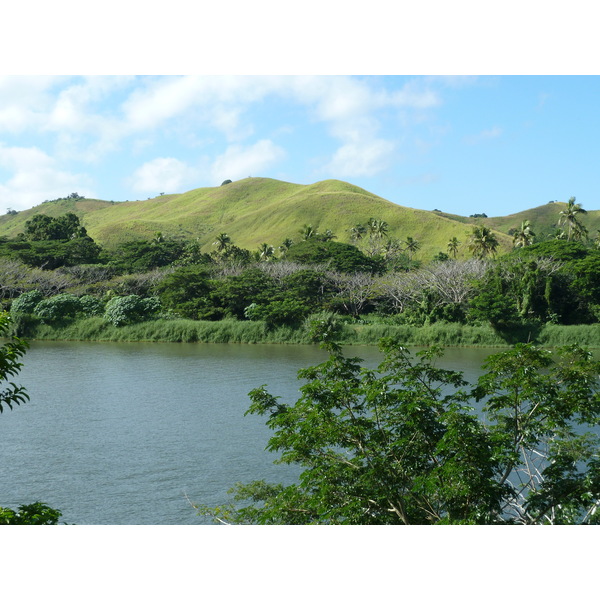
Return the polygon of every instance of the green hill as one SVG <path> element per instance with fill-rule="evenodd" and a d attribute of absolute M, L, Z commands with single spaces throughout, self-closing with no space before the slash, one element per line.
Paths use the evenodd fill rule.
<path fill-rule="evenodd" d="M 531 224 L 533 230 L 536 234 L 537 241 L 555 237 L 557 232 L 557 225 L 561 211 L 567 207 L 567 202 L 552 202 L 547 204 L 506 216 L 490 217 L 485 218 L 479 217 L 466 217 L 445 213 L 437 213 L 443 216 L 467 225 L 483 225 L 500 232 L 511 235 L 513 231 L 519 229 L 523 221 L 528 220 Z M 600 211 L 594 210 L 577 217 L 588 230 L 590 237 L 594 237 L 600 229 Z"/>
<path fill-rule="evenodd" d="M 418 241 L 422 247 L 414 258 L 427 259 L 446 249 L 449 239 L 456 237 L 463 242 L 459 255 L 467 256 L 466 241 L 472 230 L 472 225 L 447 215 L 400 206 L 351 184 L 336 180 L 327 180 L 308 185 L 295 184 L 267 178 L 247 178 L 223 186 L 197 189 L 180 194 L 166 195 L 142 201 L 110 202 L 99 200 L 60 200 L 47 202 L 20 213 L 0 216 L 0 235 L 12 237 L 24 230 L 25 222 L 39 212 L 55 217 L 70 211 L 77 214 L 91 236 L 102 245 L 113 247 L 124 241 L 152 238 L 159 230 L 166 238 L 183 239 L 199 239 L 207 252 L 218 233 L 226 232 L 237 246 L 254 250 L 264 241 L 277 247 L 285 238 L 300 239 L 299 231 L 305 223 L 321 231 L 331 229 L 341 242 L 349 242 L 351 228 L 372 218 L 385 221 L 389 224 L 389 237 L 405 240 L 408 235 Z M 511 241 L 505 233 L 498 233 L 502 249 L 510 249 Z"/>

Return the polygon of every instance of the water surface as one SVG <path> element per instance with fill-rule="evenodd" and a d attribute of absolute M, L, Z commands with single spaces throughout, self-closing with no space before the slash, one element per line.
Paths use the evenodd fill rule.
<path fill-rule="evenodd" d="M 3 458 L 0 473 L 0 505 L 11 507 L 40 500 L 62 511 L 64 522 L 79 524 L 201 524 L 207 521 L 197 516 L 189 501 L 213 505 L 228 501 L 226 492 L 235 482 L 262 479 L 291 483 L 297 476 L 298 468 L 273 464 L 274 455 L 264 450 L 271 433 L 260 416 L 243 416 L 249 405 L 248 391 L 266 383 L 270 392 L 293 403 L 303 382 L 297 379 L 297 370 L 324 361 L 327 353 L 313 346 L 209 344 L 168 344 L 65 342 L 32 342 L 18 381 L 26 386 L 32 401 L 0 415 L 0 446 Z M 447 350 L 442 366 L 462 370 L 471 381 L 481 374 L 480 364 L 491 349 L 456 348 Z M 374 347 L 349 347 L 345 354 L 364 358 L 365 366 L 374 367 L 382 357 Z"/>

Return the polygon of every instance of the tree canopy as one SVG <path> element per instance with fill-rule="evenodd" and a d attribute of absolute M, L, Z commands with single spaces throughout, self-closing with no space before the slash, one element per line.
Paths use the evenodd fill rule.
<path fill-rule="evenodd" d="M 281 455 L 277 462 L 298 464 L 304 469 L 298 482 L 287 486 L 257 481 L 232 488 L 233 504 L 199 510 L 221 522 L 272 524 L 600 524 L 600 459 L 597 435 L 590 430 L 600 422 L 599 363 L 578 346 L 564 347 L 552 354 L 527 343 L 487 358 L 485 373 L 475 385 L 468 386 L 461 373 L 435 366 L 441 350 L 432 348 L 413 356 L 398 343 L 386 338 L 380 344 L 386 356 L 377 370 L 361 369 L 359 360 L 344 357 L 339 346 L 330 340 L 322 344 L 331 353 L 327 362 L 298 372 L 305 381 L 299 398 L 293 405 L 280 401 L 263 386 L 252 391 L 249 413 L 264 416 L 274 432 L 266 448 Z M 484 419 L 473 410 L 473 403 L 481 402 Z"/>

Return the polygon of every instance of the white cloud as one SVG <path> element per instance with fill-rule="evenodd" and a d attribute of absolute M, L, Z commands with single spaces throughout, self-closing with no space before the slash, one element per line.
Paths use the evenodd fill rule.
<path fill-rule="evenodd" d="M 261 140 L 251 146 L 247 147 L 239 145 L 233 145 L 228 147 L 226 151 L 215 159 L 211 168 L 211 171 L 214 181 L 229 179 L 237 179 L 253 175 L 261 175 L 262 171 L 283 159 L 286 153 L 283 149 L 269 140 Z"/>
<path fill-rule="evenodd" d="M 375 139 L 368 141 L 359 141 L 345 144 L 335 152 L 330 162 L 322 170 L 337 178 L 366 176 L 371 176 L 385 170 L 388 166 L 395 147 L 393 143 L 382 139 Z"/>
<path fill-rule="evenodd" d="M 132 190 L 137 192 L 154 194 L 158 194 L 162 192 L 174 193 L 187 191 L 191 187 L 193 187 L 199 176 L 198 170 L 175 158 L 156 158 L 144 164 L 134 172 L 130 180 L 130 185 Z"/>
<path fill-rule="evenodd" d="M 39 149 L 34 147 L 29 148 L 0 146 L 0 165 L 13 174 L 9 179 L 0 184 L 0 199 L 6 208 L 17 210 L 27 209 L 44 201 L 66 196 L 71 193 L 76 192 L 88 197 L 91 195 L 88 176 L 71 173 L 60 168 L 54 159 Z"/>

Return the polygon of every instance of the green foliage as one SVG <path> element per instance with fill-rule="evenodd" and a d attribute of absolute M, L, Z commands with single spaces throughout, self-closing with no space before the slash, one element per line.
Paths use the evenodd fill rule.
<path fill-rule="evenodd" d="M 40 318 L 45 323 L 59 323 L 70 319 L 74 319 L 78 313 L 82 312 L 82 307 L 80 299 L 72 294 L 65 293 L 41 300 L 36 306 L 33 313 Z"/>
<path fill-rule="evenodd" d="M 11 323 L 11 319 L 8 314 L 4 312 L 0 312 L 0 339 L 9 339 L 0 345 L 0 384 L 4 385 L 0 390 L 0 412 L 3 412 L 4 406 L 12 409 L 14 405 L 19 405 L 30 399 L 23 386 L 19 386 L 12 382 L 8 382 L 9 378 L 17 375 L 22 367 L 20 360 L 24 355 L 27 348 L 27 343 L 15 336 L 10 334 Z"/>
<path fill-rule="evenodd" d="M 488 227 L 482 225 L 473 227 L 473 229 L 468 241 L 468 247 L 475 258 L 483 259 L 491 255 L 496 254 L 499 244 L 498 238 L 492 230 Z"/>
<path fill-rule="evenodd" d="M 323 304 L 333 293 L 332 283 L 326 275 L 309 269 L 303 269 L 284 277 L 282 281 L 282 287 L 285 294 L 302 301 L 310 310 L 318 310 Z"/>
<path fill-rule="evenodd" d="M 80 308 L 82 313 L 85 317 L 102 316 L 104 313 L 105 307 L 105 303 L 99 298 L 95 296 L 89 295 L 85 295 L 79 298 Z"/>
<path fill-rule="evenodd" d="M 11 303 L 11 315 L 22 314 L 33 314 L 36 306 L 40 302 L 44 299 L 44 295 L 38 290 L 32 290 L 22 294 Z"/>
<path fill-rule="evenodd" d="M 381 272 L 382 268 L 381 261 L 367 256 L 353 245 L 331 241 L 322 241 L 318 239 L 308 238 L 306 240 L 293 245 L 286 251 L 286 259 L 290 261 L 305 264 L 324 264 L 333 270 L 345 273 L 364 272 L 374 273 Z"/>
<path fill-rule="evenodd" d="M 266 273 L 258 269 L 250 268 L 238 275 L 233 276 L 214 282 L 214 289 L 211 295 L 213 305 L 222 309 L 226 314 L 244 320 L 246 307 L 253 303 L 264 305 L 271 303 L 277 291 L 276 281 Z"/>
<path fill-rule="evenodd" d="M 0 525 L 54 525 L 58 524 L 58 520 L 62 515 L 61 511 L 52 508 L 40 502 L 36 502 L 31 504 L 18 506 L 17 511 L 7 508 L 0 507 Z"/>
<path fill-rule="evenodd" d="M 208 297 L 212 287 L 210 281 L 210 271 L 204 266 L 193 265 L 180 268 L 164 277 L 156 286 L 156 291 L 159 295 L 162 303 L 165 307 L 172 310 L 186 318 L 199 318 L 199 314 L 205 314 L 209 301 Z"/>
<path fill-rule="evenodd" d="M 153 318 L 160 308 L 160 302 L 158 298 L 143 298 L 137 295 L 133 294 L 128 296 L 112 298 L 106 305 L 104 315 L 104 319 L 113 325 L 117 327 L 142 321 Z"/>
<path fill-rule="evenodd" d="M 109 254 L 110 260 L 110 264 L 118 268 L 121 272 L 132 273 L 139 273 L 166 266 L 171 264 L 180 258 L 184 254 L 185 244 L 182 242 L 165 240 L 160 242 L 152 241 L 133 241 L 122 244 L 113 252 Z"/>
<path fill-rule="evenodd" d="M 285 298 L 281 300 L 275 300 L 264 305 L 251 304 L 245 311 L 246 318 L 253 320 L 261 320 L 265 322 L 267 329 L 283 326 L 297 327 L 301 324 L 308 313 L 309 309 L 305 304 L 300 301 L 290 298 Z"/>
<path fill-rule="evenodd" d="M 70 212 L 58 217 L 54 217 L 43 214 L 37 214 L 25 223 L 25 235 L 28 239 L 33 241 L 56 240 L 68 240 L 87 236 L 87 231 L 81 224 L 77 215 Z"/>
<path fill-rule="evenodd" d="M 271 485 L 263 481 L 237 485 L 232 490 L 234 503 L 216 508 L 198 507 L 221 522 L 269 524 L 476 524 L 599 523 L 600 461 L 597 436 L 590 432 L 578 433 L 575 427 L 588 427 L 600 423 L 599 363 L 578 346 L 561 348 L 554 356 L 527 343 L 488 358 L 485 373 L 475 386 L 468 386 L 460 373 L 435 366 L 442 351 L 434 348 L 417 353 L 417 359 L 391 338 L 380 341 L 385 358 L 377 370 L 360 368 L 360 360 L 344 357 L 337 343 L 325 342 L 330 358 L 322 364 L 298 371 L 304 381 L 298 401 L 289 405 L 267 392 L 265 385 L 252 391 L 249 413 L 264 416 L 273 434 L 266 448 L 281 455 L 277 462 L 296 464 L 304 468 L 298 482 L 287 486 Z M 471 400 L 485 401 L 485 422 L 474 414 Z"/>

